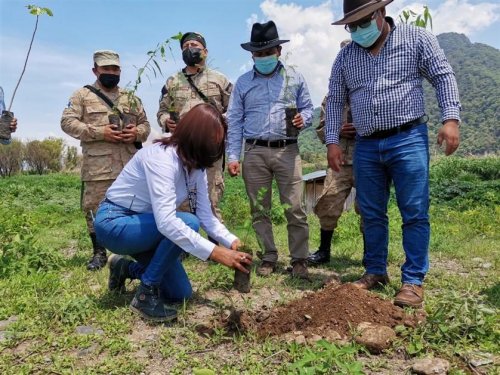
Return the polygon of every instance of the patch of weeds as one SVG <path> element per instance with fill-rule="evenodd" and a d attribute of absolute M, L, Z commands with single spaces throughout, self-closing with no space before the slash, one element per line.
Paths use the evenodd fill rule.
<path fill-rule="evenodd" d="M 355 359 L 358 350 L 354 345 L 338 346 L 325 340 L 319 340 L 312 348 L 307 347 L 301 357 L 288 367 L 289 371 L 298 374 L 347 374 L 351 375 L 364 374 L 362 363 Z"/>
<path fill-rule="evenodd" d="M 425 323 L 414 330 L 410 330 L 400 327 L 399 331 L 403 337 L 408 337 L 408 343 L 406 347 L 408 354 L 415 355 L 426 353 L 432 351 L 449 355 L 459 354 L 472 348 L 483 350 L 492 353 L 498 353 L 500 349 L 500 320 L 495 310 L 487 304 L 485 296 L 472 291 L 470 287 L 466 291 L 449 290 L 433 299 L 429 305 L 428 310 L 429 314 Z"/>

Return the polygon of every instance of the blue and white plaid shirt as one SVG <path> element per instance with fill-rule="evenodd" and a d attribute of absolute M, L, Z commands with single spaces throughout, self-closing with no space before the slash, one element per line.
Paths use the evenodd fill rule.
<path fill-rule="evenodd" d="M 461 109 L 457 85 L 454 73 L 434 35 L 420 27 L 405 25 L 396 26 L 390 17 L 385 18 L 392 28 L 379 54 L 375 56 L 355 43 L 351 43 L 340 51 L 332 67 L 327 100 L 326 127 L 326 144 L 338 144 L 344 104 L 349 95 L 354 125 L 359 136 L 366 136 L 378 131 L 394 128 L 416 119 L 425 114 L 422 82 L 425 77 L 435 88 L 443 122 L 449 119 L 460 120 L 459 113 Z"/>
<path fill-rule="evenodd" d="M 226 115 L 228 122 L 228 143 L 227 150 L 229 162 L 239 160 L 241 153 L 243 139 L 282 140 L 287 138 L 286 134 L 285 107 L 293 105 L 297 108 L 303 119 L 305 129 L 311 125 L 314 109 L 306 82 L 301 74 L 290 67 L 285 67 L 279 61 L 280 65 L 272 76 L 263 76 L 252 70 L 247 72 L 238 78 L 231 94 Z"/>

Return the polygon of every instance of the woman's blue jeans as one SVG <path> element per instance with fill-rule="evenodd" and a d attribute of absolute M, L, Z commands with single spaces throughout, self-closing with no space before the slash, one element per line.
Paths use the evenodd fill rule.
<path fill-rule="evenodd" d="M 158 230 L 153 213 L 138 213 L 117 205 L 106 200 L 101 203 L 97 212 L 94 226 L 99 243 L 114 253 L 133 257 L 137 262 L 132 263 L 129 268 L 130 275 L 134 278 L 140 279 L 144 284 L 152 286 L 159 286 L 163 297 L 167 300 L 174 301 L 179 301 L 190 298 L 192 294 L 191 284 L 179 258 L 182 249 L 161 234 Z M 179 211 L 176 215 L 195 231 L 199 231 L 199 220 L 194 214 Z"/>
<path fill-rule="evenodd" d="M 368 139 L 357 136 L 354 160 L 354 168 L 357 198 L 364 226 L 364 235 L 365 249 L 363 263 L 368 274 L 386 274 L 389 235 L 387 209 L 391 180 L 394 184 L 397 202 L 402 218 L 402 237 L 406 260 L 402 267 L 402 283 L 421 285 L 429 267 L 429 241 L 430 237 L 429 210 L 429 158 L 427 124 L 422 124 L 385 139 Z"/>

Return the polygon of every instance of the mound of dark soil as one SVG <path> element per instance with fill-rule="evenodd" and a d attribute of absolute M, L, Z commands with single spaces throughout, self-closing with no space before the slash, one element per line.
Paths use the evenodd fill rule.
<path fill-rule="evenodd" d="M 285 334 L 289 332 L 300 331 L 307 335 L 313 334 L 322 336 L 326 331 L 335 331 L 344 337 L 349 336 L 352 329 L 357 327 L 359 323 L 366 322 L 384 326 L 393 327 L 400 325 L 415 327 L 419 320 L 418 316 L 406 314 L 404 310 L 394 305 L 389 300 L 385 300 L 371 292 L 359 289 L 351 284 L 343 284 L 331 283 L 316 292 L 269 311 L 262 311 L 257 313 L 236 311 L 229 317 L 228 327 L 241 331 L 254 331 L 260 336 L 275 336 Z"/>

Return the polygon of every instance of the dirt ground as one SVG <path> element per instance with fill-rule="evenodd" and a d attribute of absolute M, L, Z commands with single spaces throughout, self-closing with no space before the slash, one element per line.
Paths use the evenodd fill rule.
<path fill-rule="evenodd" d="M 394 305 L 391 301 L 383 299 L 371 292 L 359 289 L 349 283 L 345 284 L 331 282 L 319 291 L 308 294 L 283 306 L 277 307 L 269 310 L 263 309 L 252 312 L 242 310 L 233 312 L 229 318 L 223 323 L 228 327 L 241 332 L 252 331 L 262 337 L 283 335 L 292 332 L 300 331 L 304 336 L 309 337 L 314 335 L 329 339 L 333 331 L 338 333 L 341 339 L 351 337 L 359 323 L 366 322 L 393 328 L 398 325 L 414 327 L 424 319 L 423 312 L 418 312 L 414 315 L 409 315 L 402 309 Z"/>

